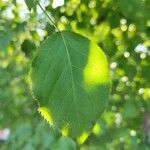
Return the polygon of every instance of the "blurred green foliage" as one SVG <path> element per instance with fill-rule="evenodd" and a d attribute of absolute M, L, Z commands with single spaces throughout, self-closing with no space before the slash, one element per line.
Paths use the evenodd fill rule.
<path fill-rule="evenodd" d="M 79 148 L 82 150 L 138 150 L 148 150 L 150 146 L 149 136 L 150 134 L 150 124 L 148 124 L 150 117 L 149 113 L 150 107 L 150 22 L 150 0 L 65 0 L 64 5 L 54 8 L 52 0 L 42 0 L 41 3 L 49 14 L 54 18 L 59 29 L 65 29 L 74 31 L 86 36 L 98 44 L 106 53 L 110 65 L 112 84 L 112 89 L 108 107 L 99 120 L 93 130 L 93 132 L 85 143 Z M 15 150 L 19 149 L 28 150 L 40 149 L 47 150 L 51 149 L 58 150 L 71 150 L 76 149 L 75 143 L 71 139 L 63 137 L 40 118 L 37 112 L 37 103 L 32 98 L 28 86 L 28 73 L 31 62 L 36 52 L 36 49 L 44 39 L 55 31 L 53 26 L 50 25 L 47 19 L 36 4 L 29 4 L 30 0 L 1 0 L 0 3 L 0 129 L 7 128 L 11 129 L 10 137 L 6 142 L 0 141 L 0 149 L 5 150 L 10 149 Z"/>

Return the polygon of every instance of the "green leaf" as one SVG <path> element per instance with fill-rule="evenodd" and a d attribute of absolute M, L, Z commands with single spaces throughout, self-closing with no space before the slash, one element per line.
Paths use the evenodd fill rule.
<path fill-rule="evenodd" d="M 5 51 L 9 45 L 12 39 L 13 33 L 9 30 L 5 31 L 0 31 L 0 50 L 1 50 Z"/>
<path fill-rule="evenodd" d="M 35 4 L 34 0 L 25 0 L 25 2 L 30 12 L 31 10 L 32 9 L 33 9 L 35 5 Z"/>
<path fill-rule="evenodd" d="M 138 17 L 138 18 L 142 16 L 143 16 L 144 5 L 144 1 L 140 0 L 129 0 L 131 1 L 125 0 L 118 0 L 119 5 L 120 9 L 124 16 L 130 18 L 134 20 L 135 18 L 133 17 Z"/>
<path fill-rule="evenodd" d="M 28 56 L 32 55 L 32 54 L 34 51 L 36 47 L 34 43 L 30 40 L 29 39 L 25 39 L 22 44 L 21 47 L 22 51 L 24 52 L 26 56 Z"/>
<path fill-rule="evenodd" d="M 63 149 L 64 150 L 76 150 L 76 146 L 75 142 L 70 139 L 71 138 L 62 137 L 58 139 L 59 140 L 55 142 L 53 146 L 51 146 L 52 149 L 57 150 Z"/>
<path fill-rule="evenodd" d="M 107 61 L 105 55 L 101 49 L 95 44 L 86 38 L 78 34 L 72 32 L 66 31 L 62 31 L 55 34 L 47 39 L 41 46 L 32 64 L 30 72 L 31 88 L 35 98 L 39 101 L 39 111 L 49 123 L 61 131 L 63 135 L 72 137 L 74 139 L 80 144 L 83 143 L 89 134 L 93 126 L 104 110 L 107 104 L 108 100 L 110 83 L 108 67 Z"/>

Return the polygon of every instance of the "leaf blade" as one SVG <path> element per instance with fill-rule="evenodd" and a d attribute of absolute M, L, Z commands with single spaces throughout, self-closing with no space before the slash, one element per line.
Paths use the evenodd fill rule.
<path fill-rule="evenodd" d="M 105 56 L 101 49 L 86 38 L 82 36 L 72 32 L 66 31 L 61 31 L 63 32 L 58 32 L 46 40 L 41 47 L 39 51 L 32 64 L 31 71 L 32 90 L 36 98 L 39 102 L 41 107 L 47 107 L 50 112 L 53 122 L 52 124 L 67 135 L 75 139 L 81 144 L 85 140 L 92 128 L 94 124 L 106 106 L 109 93 L 109 85 L 110 81 L 107 61 Z M 90 83 L 86 82 L 85 77 L 91 74 L 89 71 L 96 71 L 97 68 L 99 70 L 98 75 L 101 77 L 98 77 L 91 73 L 92 77 Z M 96 80 L 100 80 L 102 76 L 106 76 L 106 80 L 102 82 L 98 81 L 94 81 L 96 76 Z M 84 73 L 87 67 L 88 65 L 88 70 L 86 74 Z M 94 62 L 96 58 L 96 66 Z M 94 50 L 96 52 L 93 56 Z M 104 67 L 103 69 L 98 67 Z"/>

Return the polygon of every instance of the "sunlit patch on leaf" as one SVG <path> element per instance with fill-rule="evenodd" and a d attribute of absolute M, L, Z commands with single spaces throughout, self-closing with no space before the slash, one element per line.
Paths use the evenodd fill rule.
<path fill-rule="evenodd" d="M 93 128 L 93 132 L 95 135 L 99 135 L 101 131 L 101 128 L 99 124 L 97 123 L 96 123 Z"/>
<path fill-rule="evenodd" d="M 88 136 L 88 133 L 87 132 L 83 132 L 77 139 L 77 143 L 80 145 L 84 143 Z"/>
<path fill-rule="evenodd" d="M 53 120 L 51 115 L 49 111 L 46 107 L 40 107 L 39 106 L 38 111 L 51 126 L 53 124 Z"/>
<path fill-rule="evenodd" d="M 104 55 L 104 54 L 100 48 L 94 44 L 92 43 L 90 46 L 89 54 L 88 58 L 87 63 L 84 70 L 84 80 L 85 84 L 89 85 L 90 86 L 98 85 L 99 84 L 108 83 L 109 81 L 109 73 L 107 67 L 108 69 L 108 66 L 106 58 Z"/>
<path fill-rule="evenodd" d="M 63 135 L 64 136 L 68 136 L 69 132 L 69 128 L 66 126 L 62 128 L 61 131 Z"/>

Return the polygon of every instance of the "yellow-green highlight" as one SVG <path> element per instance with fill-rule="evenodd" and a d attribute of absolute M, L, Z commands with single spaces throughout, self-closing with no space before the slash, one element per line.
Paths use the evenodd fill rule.
<path fill-rule="evenodd" d="M 63 127 L 61 130 L 63 136 L 66 136 L 64 137 L 68 136 L 69 132 L 69 131 L 68 127 Z"/>
<path fill-rule="evenodd" d="M 53 120 L 51 115 L 49 111 L 46 107 L 40 107 L 39 106 L 38 111 L 51 126 L 53 124 Z"/>
<path fill-rule="evenodd" d="M 95 135 L 99 135 L 101 131 L 101 128 L 99 124 L 97 122 L 93 128 L 93 132 Z"/>
<path fill-rule="evenodd" d="M 77 143 L 80 145 L 84 143 L 88 136 L 88 133 L 87 132 L 83 132 L 77 139 Z"/>
<path fill-rule="evenodd" d="M 94 86 L 99 84 L 108 83 L 110 79 L 109 78 L 109 74 L 107 60 L 104 53 L 103 52 L 98 46 L 92 43 L 91 42 L 89 53 L 88 60 L 83 72 L 84 80 L 85 84 L 89 86 Z"/>

